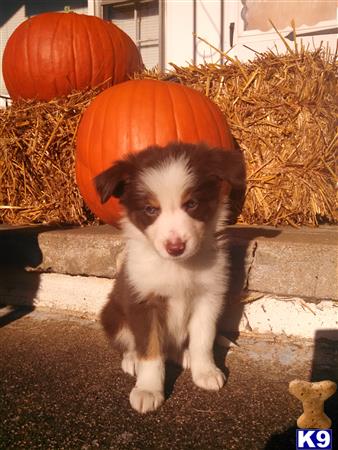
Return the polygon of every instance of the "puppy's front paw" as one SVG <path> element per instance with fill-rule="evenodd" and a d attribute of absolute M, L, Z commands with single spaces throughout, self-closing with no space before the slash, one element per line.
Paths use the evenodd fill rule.
<path fill-rule="evenodd" d="M 136 375 L 137 362 L 137 357 L 135 352 L 125 352 L 123 356 L 121 364 L 122 371 L 132 376 Z"/>
<path fill-rule="evenodd" d="M 225 382 L 225 377 L 222 371 L 216 367 L 212 367 L 205 370 L 199 371 L 193 375 L 193 380 L 196 385 L 201 388 L 208 390 L 218 390 L 222 388 Z"/>
<path fill-rule="evenodd" d="M 140 413 L 145 413 L 156 410 L 164 401 L 164 396 L 162 392 L 158 391 L 152 391 L 144 390 L 134 387 L 130 394 L 130 403 L 133 408 Z"/>
<path fill-rule="evenodd" d="M 190 359 L 190 353 L 188 349 L 185 349 L 183 352 L 182 361 L 182 365 L 183 369 L 190 369 L 191 364 Z"/>

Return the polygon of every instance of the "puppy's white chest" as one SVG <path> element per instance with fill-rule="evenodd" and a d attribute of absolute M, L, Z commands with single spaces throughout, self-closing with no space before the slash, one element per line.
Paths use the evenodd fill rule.
<path fill-rule="evenodd" d="M 129 279 L 141 295 L 145 297 L 151 294 L 153 294 L 169 298 L 186 296 L 186 293 L 194 289 L 195 281 L 194 273 L 176 265 L 170 261 L 152 260 L 148 261 L 136 260 L 135 258 L 131 258 L 127 261 L 128 273 Z"/>
<path fill-rule="evenodd" d="M 173 297 L 168 299 L 167 306 L 167 327 L 169 335 L 170 340 L 176 344 L 179 348 L 187 338 L 188 334 L 188 325 L 192 312 L 193 303 L 191 298 L 185 297 Z"/>

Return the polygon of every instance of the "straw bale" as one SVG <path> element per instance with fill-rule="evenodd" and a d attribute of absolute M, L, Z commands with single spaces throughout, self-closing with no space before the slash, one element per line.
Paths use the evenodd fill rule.
<path fill-rule="evenodd" d="M 74 148 L 76 131 L 82 113 L 92 98 L 97 94 L 97 89 L 86 92 L 72 94 L 65 98 L 48 102 L 36 101 L 22 101 L 14 103 L 6 109 L 0 110 L 0 222 L 18 225 L 41 223 L 46 224 L 81 224 L 95 221 L 94 217 L 85 206 L 76 184 L 75 177 L 75 169 Z"/>
<path fill-rule="evenodd" d="M 338 223 L 338 214 L 335 208 L 336 179 L 335 151 L 337 142 L 336 125 L 337 112 L 336 69 L 336 58 L 323 48 L 311 51 L 296 43 L 295 50 L 289 48 L 286 54 L 280 55 L 272 51 L 256 55 L 252 61 L 243 64 L 223 53 L 223 64 L 205 64 L 198 66 L 179 67 L 173 64 L 171 72 L 145 71 L 135 77 L 162 79 L 181 83 L 203 92 L 220 106 L 226 117 L 233 135 L 244 153 L 247 165 L 248 181 L 245 204 L 240 220 L 245 223 L 274 225 L 287 224 L 294 226 L 307 225 L 315 226 L 322 222 Z M 13 224 L 54 223 L 83 224 L 98 222 L 85 206 L 75 182 L 74 161 L 75 135 L 82 112 L 101 89 L 73 94 L 63 99 L 48 102 L 22 101 L 0 111 L 0 221 Z"/>
<path fill-rule="evenodd" d="M 224 52 L 225 64 L 208 64 L 179 67 L 173 64 L 170 73 L 159 73 L 153 70 L 142 72 L 141 77 L 176 81 L 203 92 L 217 104 L 224 113 L 236 142 L 244 153 L 247 166 L 248 185 L 244 207 L 240 220 L 246 223 L 275 225 L 286 224 L 294 226 L 305 225 L 315 226 L 322 222 L 337 223 L 338 215 L 336 207 L 336 164 L 335 153 L 337 141 L 336 124 L 337 115 L 336 58 L 323 48 L 312 51 L 296 45 L 295 50 L 290 49 L 284 56 L 272 51 L 256 55 L 255 59 L 246 63 L 230 58 Z"/>

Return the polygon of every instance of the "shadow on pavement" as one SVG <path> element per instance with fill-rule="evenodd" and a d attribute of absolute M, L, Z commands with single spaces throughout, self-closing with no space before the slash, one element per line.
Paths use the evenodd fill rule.
<path fill-rule="evenodd" d="M 317 382 L 315 381 L 330 380 L 338 384 L 338 329 L 327 329 L 325 330 L 317 330 L 315 337 L 315 346 L 312 364 L 311 377 L 310 381 Z M 338 390 L 336 393 L 326 401 L 324 405 L 325 413 L 329 416 L 332 421 L 333 442 L 338 443 Z"/>
<path fill-rule="evenodd" d="M 13 306 L 7 307 L 3 305 L 0 308 L 1 309 L 6 308 L 6 310 L 4 314 L 0 316 L 0 328 L 1 328 L 9 324 L 14 321 L 19 319 L 30 313 L 34 310 L 34 306 Z"/>
<path fill-rule="evenodd" d="M 167 360 L 165 370 L 165 398 L 168 399 L 172 395 L 176 381 L 183 372 L 183 368 L 170 361 Z M 216 366 L 224 373 L 226 381 L 227 382 L 229 375 L 229 370 L 225 365 L 225 361 L 228 350 L 229 349 L 218 346 L 215 349 L 214 354 Z"/>
<path fill-rule="evenodd" d="M 182 367 L 171 362 L 166 362 L 165 369 L 165 384 L 164 382 L 165 398 L 166 400 L 170 397 L 173 392 L 176 381 L 183 371 Z"/>
<path fill-rule="evenodd" d="M 255 251 L 254 241 L 259 237 L 272 238 L 282 233 L 278 229 L 254 228 L 244 226 L 234 228 L 228 227 L 225 231 L 224 237 L 227 243 L 229 259 L 229 284 L 226 296 L 226 303 L 224 311 L 219 323 L 219 328 L 220 332 L 228 337 L 235 342 L 239 336 L 239 325 L 243 314 L 244 304 L 241 300 L 241 296 L 243 292 L 247 287 L 250 268 L 250 258 L 253 260 Z"/>
<path fill-rule="evenodd" d="M 317 330 L 315 336 L 315 344 L 310 377 L 309 381 L 314 382 L 326 380 L 331 380 L 338 384 L 338 330 L 333 330 L 328 329 L 324 330 Z M 295 426 L 287 428 L 283 433 L 273 434 L 263 450 L 294 450 L 296 447 L 296 422 L 298 417 L 295 417 Z M 324 407 L 325 413 L 332 419 L 333 444 L 333 448 L 338 439 L 338 391 L 324 403 Z M 300 415 L 302 411 L 300 407 Z M 286 395 L 289 395 L 286 391 Z"/>
<path fill-rule="evenodd" d="M 36 272 L 28 272 L 25 267 L 37 267 L 42 261 L 42 255 L 38 241 L 38 234 L 43 231 L 46 231 L 46 227 L 26 227 L 18 228 L 14 227 L 9 229 L 0 229 L 0 303 L 3 307 L 7 306 L 0 318 L 0 328 L 28 314 L 34 310 L 34 299 L 38 289 L 40 281 L 40 274 Z"/>

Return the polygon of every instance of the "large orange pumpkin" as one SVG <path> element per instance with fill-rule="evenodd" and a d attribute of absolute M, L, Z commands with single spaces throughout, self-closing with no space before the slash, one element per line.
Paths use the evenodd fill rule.
<path fill-rule="evenodd" d="M 90 87 L 94 87 L 108 80 L 108 86 L 127 80 L 128 75 L 142 68 L 142 61 L 139 51 L 129 36 L 112 23 L 104 21 L 98 17 L 69 13 L 56 13 L 52 12 L 35 16 L 25 21 L 13 32 L 8 41 L 3 54 L 3 77 L 10 96 L 15 100 L 19 98 L 30 99 L 49 100 L 55 97 L 64 96 L 75 90 L 80 90 Z"/>
<path fill-rule="evenodd" d="M 111 87 L 96 97 L 84 114 L 81 120 L 77 136 L 76 163 L 76 174 L 78 186 L 83 197 L 90 209 L 105 222 L 112 224 L 116 223 L 120 215 L 120 207 L 117 200 L 113 198 L 106 203 L 102 205 L 93 185 L 93 178 L 129 152 L 136 152 L 155 144 L 163 146 L 173 141 L 181 141 L 189 143 L 203 142 L 210 146 L 233 149 L 233 141 L 224 116 L 218 107 L 202 93 L 182 85 L 174 83 L 154 80 L 133 80 Z"/>

